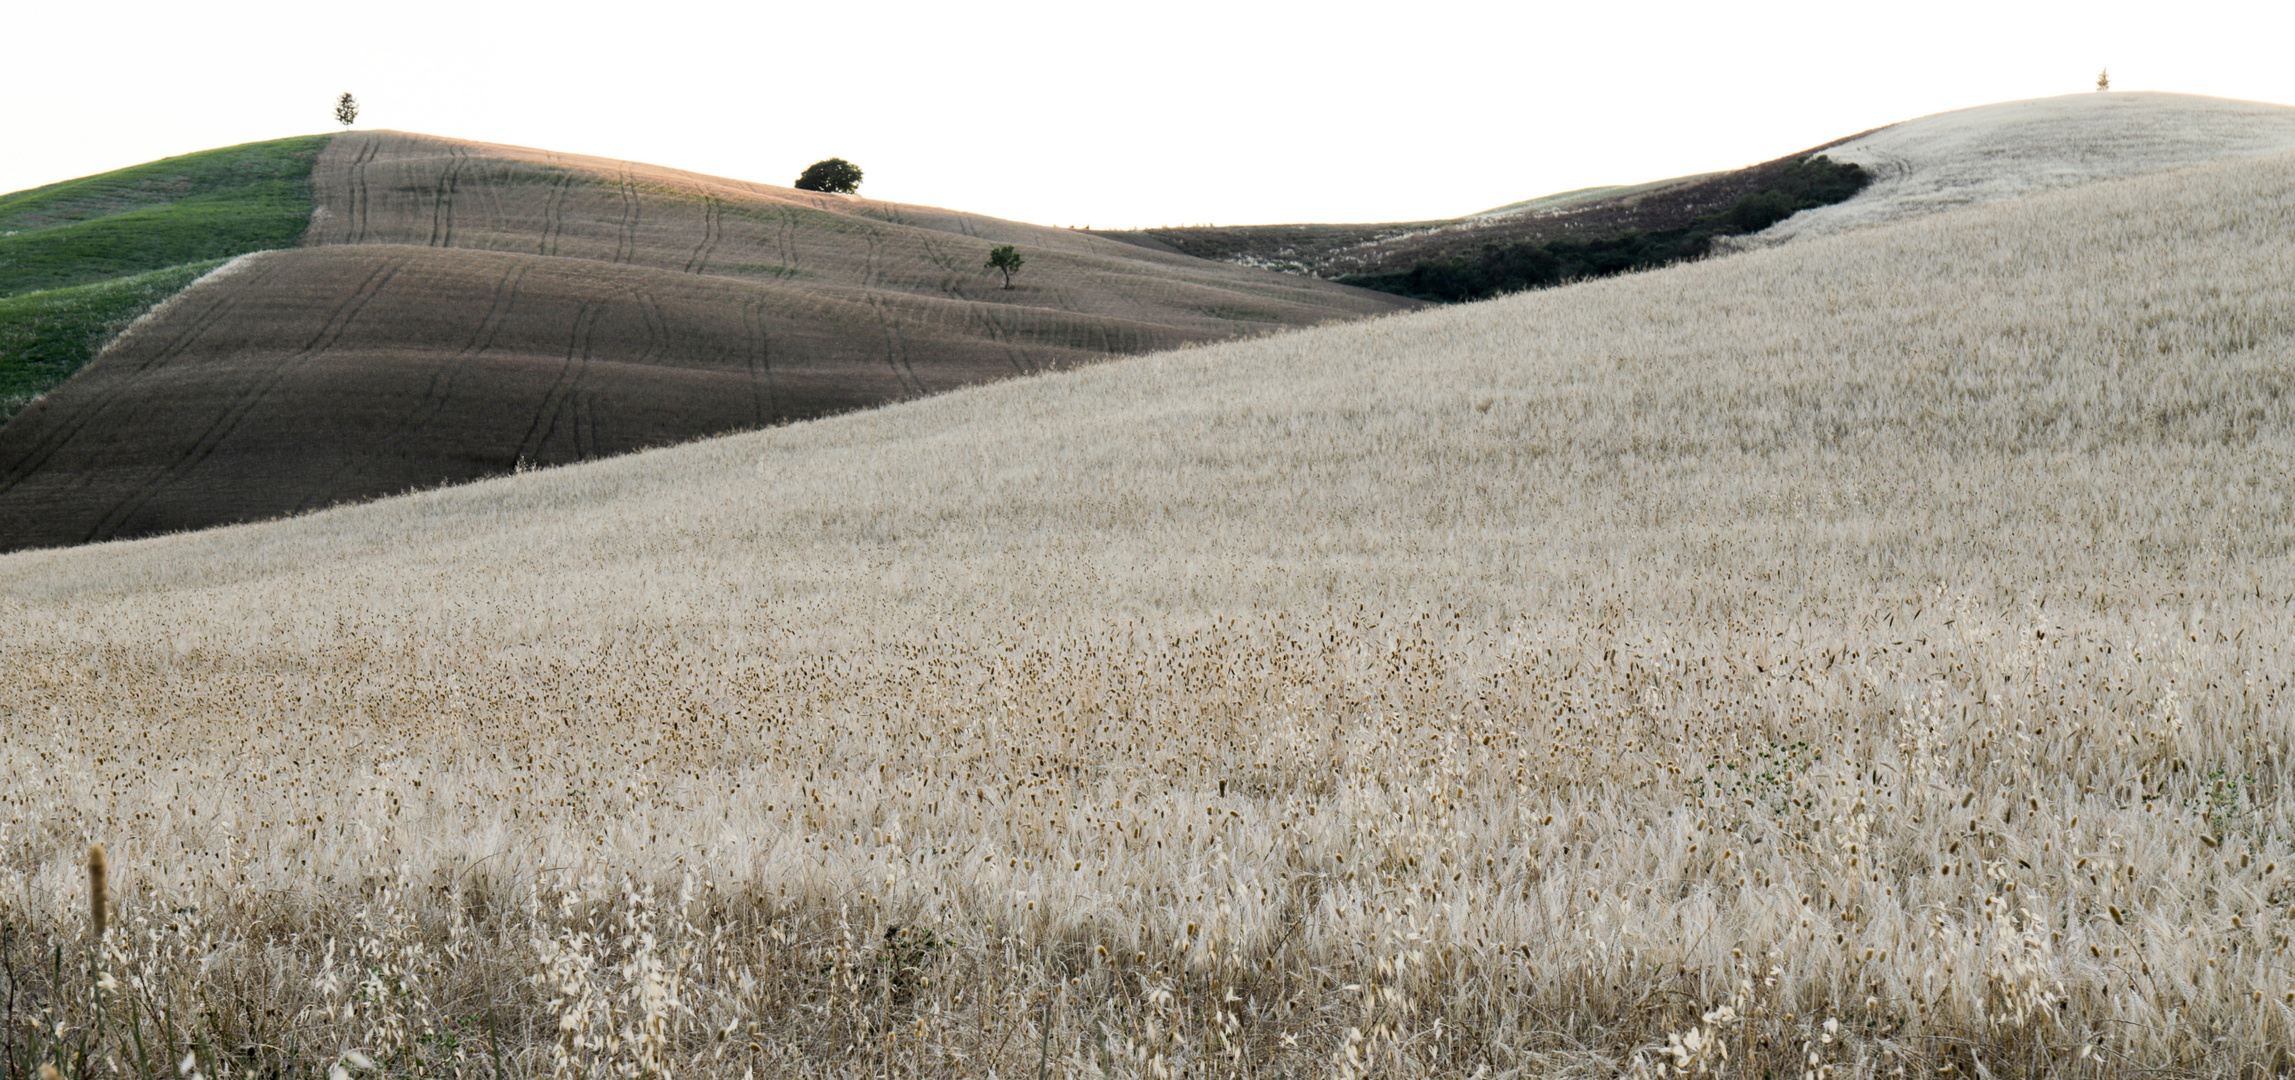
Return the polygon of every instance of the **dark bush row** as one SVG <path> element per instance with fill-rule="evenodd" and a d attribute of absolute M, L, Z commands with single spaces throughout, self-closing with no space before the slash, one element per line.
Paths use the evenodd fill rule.
<path fill-rule="evenodd" d="M 1802 210 L 1844 201 L 1871 181 L 1864 168 L 1817 155 L 1789 163 L 1766 189 L 1743 196 L 1730 209 L 1701 217 L 1683 227 L 1646 233 L 1631 231 L 1612 237 L 1587 240 L 1572 239 L 1485 246 L 1479 255 L 1422 261 L 1406 271 L 1343 276 L 1341 282 L 1425 300 L 1451 302 L 1478 300 L 1514 291 L 1552 286 L 1574 280 L 1654 267 L 1707 254 L 1716 236 L 1757 232 Z"/>

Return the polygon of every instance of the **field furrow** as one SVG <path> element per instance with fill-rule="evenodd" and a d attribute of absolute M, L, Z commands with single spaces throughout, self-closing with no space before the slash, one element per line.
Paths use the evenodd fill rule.
<path fill-rule="evenodd" d="M 404 267 L 403 261 L 393 259 L 372 263 L 344 301 L 329 314 L 323 326 L 298 352 L 261 373 L 214 414 L 208 425 L 160 469 L 147 472 L 146 477 L 92 524 L 82 542 L 91 542 L 116 535 L 125 523 L 134 520 L 157 495 L 171 487 L 202 464 L 277 389 L 298 374 L 310 360 L 334 345 Z"/>
<path fill-rule="evenodd" d="M 134 377 L 163 362 L 162 358 L 192 347 L 240 311 L 241 291 L 217 287 L 201 289 L 195 284 L 124 335 L 122 342 L 133 336 L 136 347 L 151 342 L 151 348 L 108 349 L 93 378 L 78 378 L 67 384 L 76 392 L 63 399 L 74 406 L 48 414 L 43 400 L 24 412 L 29 418 L 0 430 L 18 437 L 5 458 L 6 471 L 0 474 L 0 497 L 47 467 L 59 449 L 85 436 L 100 435 L 105 423 L 122 421 L 116 411 L 131 407 L 138 390 Z M 251 255 L 235 270 L 253 277 L 246 285 L 260 289 L 272 269 Z"/>
<path fill-rule="evenodd" d="M 745 335 L 741 348 L 741 355 L 747 367 L 752 408 L 752 426 L 764 428 L 781 415 L 774 388 L 771 352 L 771 338 L 761 300 L 751 299 L 742 304 L 742 323 Z"/>
<path fill-rule="evenodd" d="M 704 214 L 701 236 L 685 268 L 687 273 L 705 273 L 712 250 L 722 236 L 722 202 L 714 196 L 704 196 L 702 201 Z"/>
<path fill-rule="evenodd" d="M 1252 331 L 1403 308 L 1376 294 L 1147 253 L 1128 262 L 1089 254 L 1106 240 L 946 211 L 797 192 L 631 163 L 376 131 L 334 136 L 309 173 L 316 212 L 297 251 L 261 256 L 251 293 L 224 283 L 150 319 L 136 342 L 116 346 L 49 394 L 38 415 L 0 430 L 0 475 L 18 477 L 0 496 L 0 550 L 245 520 L 509 471 L 519 463 L 556 464 L 879 404 L 1030 370 L 1075 366 L 1108 342 L 1146 349 L 1232 336 L 1240 324 L 1205 312 L 1245 306 L 1244 293 L 1274 288 L 1273 318 Z M 1031 275 L 1062 279 L 1070 312 L 1003 340 L 959 308 L 1033 302 L 951 269 L 986 257 L 967 229 L 1029 246 Z M 327 319 L 360 298 L 368 268 L 406 265 L 348 330 Z M 1169 277 L 1190 283 L 1178 290 L 1140 287 Z M 479 334 L 497 344 L 473 355 L 466 346 Z M 513 274 L 504 260 L 549 260 Z M 578 324 L 588 344 L 573 349 L 565 334 Z"/>

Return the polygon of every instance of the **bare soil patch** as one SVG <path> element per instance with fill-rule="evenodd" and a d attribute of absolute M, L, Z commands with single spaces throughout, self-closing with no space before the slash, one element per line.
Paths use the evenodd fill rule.
<path fill-rule="evenodd" d="M 642 165 L 387 132 L 339 136 L 311 175 L 316 208 L 300 249 L 256 255 L 236 273 L 196 284 L 0 431 L 0 550 L 90 542 L 243 521 L 846 411 L 1115 356 L 1404 309 L 1413 305 L 1378 293 L 1202 260 L 1096 236 L 932 208 L 797 191 Z M 995 244 L 1019 245 L 1029 262 L 1012 291 L 981 264 Z"/>

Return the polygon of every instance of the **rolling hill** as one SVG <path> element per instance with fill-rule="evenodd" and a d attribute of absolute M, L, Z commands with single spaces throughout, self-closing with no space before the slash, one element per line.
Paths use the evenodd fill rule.
<path fill-rule="evenodd" d="M 1740 250 L 1932 214 L 1967 206 L 2295 147 L 2295 108 L 2276 104 L 2156 92 L 2082 93 L 1989 105 L 1900 122 L 1743 169 L 1558 193 L 1444 221 L 1172 227 L 1105 234 L 1201 257 L 1327 278 L 1401 273 L 1422 262 L 1473 256 L 1491 246 L 1600 238 L 1677 229 L 1768 185 L 1791 163 L 1817 153 L 1871 170 L 1874 186 L 1839 205 L 1805 210 L 1754 236 L 1720 238 L 1720 250 Z"/>
<path fill-rule="evenodd" d="M 110 843 L 125 1019 L 53 1028 L 248 1072 L 322 1072 L 344 1046 L 397 1072 L 749 1075 L 977 1075 L 1598 1076 L 1690 1074 L 2020 1075 L 2272 1076 L 2295 1043 L 2283 954 L 2295 926 L 2295 491 L 2295 155 L 2281 152 L 2024 195 L 1644 274 L 1019 378 L 878 409 L 232 529 L 0 557 L 0 724 L 0 909 L 32 958 L 82 955 L 86 842 Z M 106 999 L 60 961 L 58 1010 Z"/>
<path fill-rule="evenodd" d="M 308 227 L 311 210 L 308 176 L 327 136 L 254 143 L 186 155 L 0 197 L 0 424 L 76 372 L 113 336 L 156 304 L 231 257 L 257 250 L 292 246 Z"/>
<path fill-rule="evenodd" d="M 1088 235 L 936 209 L 754 184 L 642 165 L 388 132 L 333 136 L 309 167 L 310 214 L 296 246 L 250 254 L 218 268 L 154 309 L 69 380 L 0 428 L 0 549 L 76 544 L 254 519 L 835 413 L 1104 358 L 1408 308 L 1375 293 L 1167 254 Z M 1029 262 L 1012 290 L 980 265 L 994 244 L 1017 244 Z"/>
<path fill-rule="evenodd" d="M 1905 121 L 1836 143 L 1826 153 L 1835 159 L 1865 166 L 1876 177 L 1871 187 L 1846 203 L 1803 212 L 1751 239 L 1753 245 L 1772 244 L 1916 218 L 1964 207 L 2184 168 L 2231 158 L 2256 157 L 2295 148 L 2295 106 L 2160 92 L 2107 92 L 1998 103 Z"/>
<path fill-rule="evenodd" d="M 1361 224 L 1304 224 L 1168 227 L 1100 233 L 1203 258 L 1324 278 L 1400 273 L 1423 261 L 1449 259 L 1481 252 L 1487 246 L 1610 238 L 1629 232 L 1651 233 L 1684 227 L 1700 218 L 1729 210 L 1738 200 L 1768 188 L 1800 161 L 1827 151 L 1831 143 L 1737 170 L 1693 175 L 1638 184 L 1597 187 L 1536 198 L 1450 220 Z"/>

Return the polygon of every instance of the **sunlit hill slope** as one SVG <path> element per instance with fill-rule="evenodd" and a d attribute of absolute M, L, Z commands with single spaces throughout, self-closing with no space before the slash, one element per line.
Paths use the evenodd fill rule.
<path fill-rule="evenodd" d="M 387 132 L 336 135 L 309 170 L 310 219 L 298 246 L 239 258 L 158 307 L 64 384 L 0 429 L 0 549 L 71 544 L 275 516 L 537 465 L 560 464 L 922 396 L 963 385 L 1180 345 L 1401 309 L 1408 305 L 1356 289 L 1166 254 L 1080 233 L 943 210 L 736 181 L 644 165 Z M 1011 289 L 981 264 L 994 245 L 1015 244 L 1029 261 Z"/>
<path fill-rule="evenodd" d="M 2295 1043 L 2286 967 L 2295 895 L 2295 387 L 2295 157 L 2280 153 L 2063 188 L 1623 278 L 1010 380 L 880 409 L 235 529 L 1 558 L 0 906 L 35 955 L 84 955 L 84 843 L 109 842 L 129 1018 L 67 1029 L 239 1069 L 324 1069 L 349 1048 L 393 1070 L 788 1076 L 1404 1076 L 1915 1075 L 2274 1075 Z M 88 975 L 61 966 L 26 983 L 50 1002 L 95 1002 Z"/>

